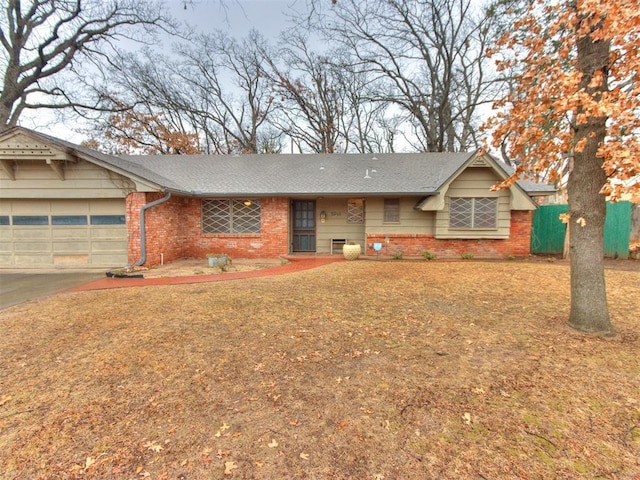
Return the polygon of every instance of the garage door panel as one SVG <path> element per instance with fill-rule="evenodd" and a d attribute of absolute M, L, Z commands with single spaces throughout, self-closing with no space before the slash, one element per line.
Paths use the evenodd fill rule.
<path fill-rule="evenodd" d="M 121 266 L 127 264 L 127 254 L 121 253 L 94 253 L 91 255 L 93 264 L 97 264 L 113 266 Z"/>
<path fill-rule="evenodd" d="M 118 226 L 114 227 L 107 228 L 103 227 L 99 228 L 94 227 L 91 231 L 91 238 L 95 240 L 107 239 L 111 239 L 126 240 L 128 236 L 126 228 L 123 226 Z"/>
<path fill-rule="evenodd" d="M 74 239 L 83 240 L 90 238 L 89 232 L 91 231 L 86 227 L 81 228 L 69 227 L 57 227 L 52 229 L 52 236 L 54 240 L 59 239 Z"/>
<path fill-rule="evenodd" d="M 52 264 L 52 260 L 51 255 L 38 254 L 34 254 L 26 255 L 16 253 L 14 256 L 14 261 L 16 265 L 25 266 L 49 266 Z"/>
<path fill-rule="evenodd" d="M 0 225 L 0 265 L 7 266 L 43 267 L 48 266 L 87 266 L 114 267 L 126 264 L 128 235 L 126 225 L 100 225 L 92 224 L 90 219 L 95 215 L 124 217 L 125 211 L 125 201 L 121 199 L 80 200 L 48 200 L 26 199 L 7 201 L 2 201 L 2 211 L 6 213 L 7 218 L 22 217 L 8 225 Z M 17 225 L 19 221 L 33 223 L 35 217 L 44 219 L 41 225 Z"/>
<path fill-rule="evenodd" d="M 89 255 L 77 254 L 72 254 L 70 255 L 54 255 L 53 262 L 55 266 L 67 266 L 88 265 L 90 259 Z"/>
<path fill-rule="evenodd" d="M 111 252 L 126 251 L 127 241 L 102 241 L 98 242 L 94 241 L 91 244 L 92 249 L 92 253 L 107 252 Z"/>
<path fill-rule="evenodd" d="M 50 253 L 52 246 L 50 242 L 46 241 L 23 241 L 14 243 L 14 252 L 33 252 Z"/>
<path fill-rule="evenodd" d="M 53 242 L 53 253 L 75 253 L 81 251 L 89 252 L 90 244 L 89 242 Z"/>
<path fill-rule="evenodd" d="M 14 240 L 20 240 L 18 241 L 27 240 L 25 241 L 40 239 L 49 240 L 51 236 L 50 229 L 49 227 L 39 228 L 35 227 L 27 228 L 23 228 L 13 227 L 13 236 Z"/>

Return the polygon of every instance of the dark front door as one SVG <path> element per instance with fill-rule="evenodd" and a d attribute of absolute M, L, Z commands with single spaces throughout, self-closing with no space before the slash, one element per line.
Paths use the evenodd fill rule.
<path fill-rule="evenodd" d="M 293 252 L 316 252 L 316 247 L 315 209 L 315 200 L 294 200 L 293 203 Z"/>

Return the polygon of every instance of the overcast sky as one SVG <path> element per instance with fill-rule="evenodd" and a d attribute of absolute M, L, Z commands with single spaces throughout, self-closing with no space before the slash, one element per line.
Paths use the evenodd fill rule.
<path fill-rule="evenodd" d="M 267 38 L 276 38 L 279 33 L 290 25 L 287 20 L 288 15 L 304 8 L 307 0 L 187 0 L 187 9 L 184 0 L 167 0 L 173 13 L 178 19 L 196 27 L 203 33 L 217 29 L 226 31 L 239 39 L 244 36 L 253 28 L 259 31 Z"/>
<path fill-rule="evenodd" d="M 305 11 L 306 0 L 186 0 L 186 10 L 184 0 L 165 0 L 170 12 L 177 20 L 187 23 L 201 33 L 207 33 L 216 30 L 222 30 L 239 39 L 246 36 L 251 29 L 256 29 L 268 39 L 275 42 L 279 34 L 291 26 L 289 16 L 297 11 Z M 75 131 L 82 125 L 74 124 L 68 120 L 61 124 L 53 112 L 44 110 L 36 111 L 26 110 L 21 118 L 20 124 L 27 127 L 70 141 L 80 143 L 86 136 Z M 158 46 L 158 50 L 168 52 L 170 48 L 171 38 L 166 38 L 167 45 Z"/>

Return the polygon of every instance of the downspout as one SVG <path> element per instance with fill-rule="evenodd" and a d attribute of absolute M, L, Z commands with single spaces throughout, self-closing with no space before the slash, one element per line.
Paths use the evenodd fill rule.
<path fill-rule="evenodd" d="M 139 217 L 140 227 L 140 246 L 141 250 L 140 255 L 140 260 L 134 263 L 135 266 L 142 266 L 146 261 L 146 240 L 145 217 L 145 213 L 147 209 L 151 208 L 166 202 L 171 198 L 171 192 L 167 192 L 164 197 L 156 200 L 144 205 L 140 209 Z"/>

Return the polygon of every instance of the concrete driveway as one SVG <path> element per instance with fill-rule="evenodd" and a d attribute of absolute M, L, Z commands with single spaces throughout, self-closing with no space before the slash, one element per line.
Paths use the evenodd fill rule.
<path fill-rule="evenodd" d="M 49 295 L 81 285 L 104 277 L 104 271 L 98 272 L 94 271 L 54 272 L 40 273 L 22 272 L 18 273 L 14 271 L 7 273 L 0 271 L 0 309 L 2 309 Z"/>

